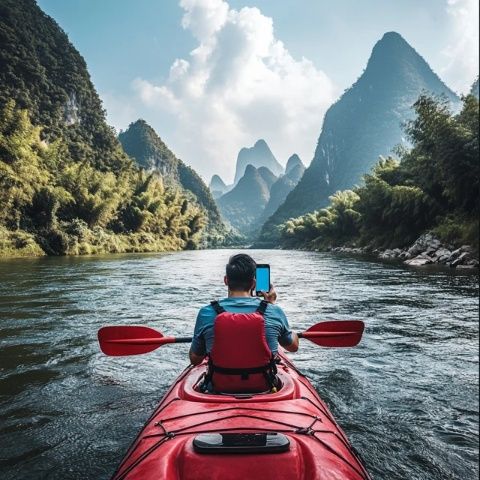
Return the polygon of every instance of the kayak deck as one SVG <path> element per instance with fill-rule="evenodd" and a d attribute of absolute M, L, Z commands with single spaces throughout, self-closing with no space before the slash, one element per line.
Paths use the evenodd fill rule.
<path fill-rule="evenodd" d="M 278 368 L 278 377 L 282 386 L 277 393 L 225 395 L 201 393 L 196 389 L 206 371 L 206 362 L 196 367 L 190 366 L 181 374 L 162 400 L 128 451 L 113 477 L 114 480 L 134 479 L 138 480 L 163 479 L 205 480 L 252 479 L 301 480 L 305 479 L 340 480 L 364 480 L 370 478 L 346 437 L 310 383 L 283 355 Z M 194 439 L 201 434 L 218 432 L 225 433 L 263 433 L 282 434 L 287 437 L 290 445 L 287 451 L 262 453 L 261 449 L 252 453 L 217 453 L 200 453 L 194 447 Z M 242 435 L 255 443 L 258 436 Z"/>

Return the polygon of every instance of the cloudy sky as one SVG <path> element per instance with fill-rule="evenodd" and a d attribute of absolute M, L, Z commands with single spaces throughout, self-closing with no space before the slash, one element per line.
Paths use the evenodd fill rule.
<path fill-rule="evenodd" d="M 227 183 L 232 182 L 237 153 L 242 146 L 251 146 L 259 138 L 265 139 L 280 162 L 284 164 L 292 153 L 297 152 L 306 164 L 310 163 L 326 109 L 358 78 L 365 66 L 373 45 L 388 31 L 397 31 L 424 57 L 434 70 L 457 93 L 467 93 L 478 71 L 478 0 L 329 0 L 101 0 L 37 0 L 40 7 L 57 21 L 86 60 L 94 83 L 104 102 L 109 122 L 119 130 L 138 118 L 144 118 L 179 157 L 192 166 L 208 181 L 212 173 L 219 173 Z"/>

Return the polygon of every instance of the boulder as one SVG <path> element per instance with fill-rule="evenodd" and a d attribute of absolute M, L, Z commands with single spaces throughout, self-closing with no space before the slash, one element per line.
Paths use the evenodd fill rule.
<path fill-rule="evenodd" d="M 452 261 L 458 258 L 462 253 L 461 248 L 459 248 L 453 251 L 452 252 L 450 257 L 450 261 Z"/>
<path fill-rule="evenodd" d="M 450 263 L 450 267 L 454 268 L 460 265 L 464 265 L 465 264 L 470 260 L 471 260 L 469 252 L 463 252 L 454 260 Z"/>
<path fill-rule="evenodd" d="M 415 242 L 408 250 L 409 253 L 412 257 L 418 255 L 423 252 L 430 252 L 432 253 L 441 247 L 441 243 L 439 239 L 434 236 L 430 233 L 427 233 L 420 236 Z"/>
<path fill-rule="evenodd" d="M 430 257 L 426 255 L 423 254 L 407 260 L 403 263 L 410 266 L 420 266 L 434 263 L 434 260 Z"/>
<path fill-rule="evenodd" d="M 439 257 L 446 256 L 450 256 L 452 253 L 449 249 L 445 248 L 441 247 L 443 248 L 439 248 L 436 252 L 436 256 Z"/>
<path fill-rule="evenodd" d="M 401 257 L 402 254 L 407 253 L 398 248 L 394 248 L 396 249 L 388 249 L 382 252 L 377 256 L 382 259 L 393 259 Z"/>
<path fill-rule="evenodd" d="M 441 264 L 445 264 L 449 261 L 450 257 L 450 254 L 447 254 L 436 257 L 435 262 Z"/>
<path fill-rule="evenodd" d="M 435 253 L 433 257 L 436 264 L 437 263 L 444 264 L 448 262 L 450 258 L 452 253 L 449 249 L 445 248 L 439 248 Z"/>

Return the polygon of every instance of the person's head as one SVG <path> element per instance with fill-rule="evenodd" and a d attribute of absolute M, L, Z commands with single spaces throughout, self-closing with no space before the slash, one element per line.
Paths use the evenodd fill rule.
<path fill-rule="evenodd" d="M 230 257 L 228 264 L 226 266 L 226 274 L 224 280 L 230 291 L 250 292 L 255 286 L 256 263 L 248 254 L 238 254 Z"/>

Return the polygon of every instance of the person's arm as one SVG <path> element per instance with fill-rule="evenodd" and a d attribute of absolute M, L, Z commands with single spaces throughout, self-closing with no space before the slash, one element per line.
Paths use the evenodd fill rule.
<path fill-rule="evenodd" d="M 201 364 L 205 357 L 205 355 L 198 355 L 190 349 L 189 353 L 189 357 L 191 364 L 195 366 L 196 365 Z"/>
<path fill-rule="evenodd" d="M 287 351 L 291 352 L 295 352 L 298 350 L 299 346 L 299 339 L 297 333 L 293 332 L 291 332 L 292 342 L 288 345 L 282 345 Z"/>
<path fill-rule="evenodd" d="M 280 316 L 282 323 L 282 332 L 279 338 L 279 342 L 287 351 L 292 352 L 296 352 L 299 347 L 299 340 L 298 335 L 294 332 L 290 330 L 287 318 L 283 311 L 280 307 L 277 307 L 279 311 Z M 271 284 L 269 292 L 261 292 L 265 300 L 266 300 L 270 303 L 275 304 L 277 298 L 277 294 L 275 288 Z"/>
<path fill-rule="evenodd" d="M 201 363 L 204 359 L 206 355 L 206 346 L 205 339 L 203 333 L 204 319 L 203 308 L 198 313 L 194 330 L 194 334 L 192 340 L 191 346 L 189 352 L 189 359 L 192 365 L 197 365 Z"/>

